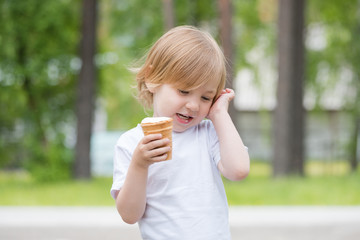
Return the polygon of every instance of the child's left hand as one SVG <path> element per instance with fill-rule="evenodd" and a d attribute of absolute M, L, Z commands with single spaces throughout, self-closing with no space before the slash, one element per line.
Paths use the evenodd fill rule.
<path fill-rule="evenodd" d="M 235 95 L 234 90 L 227 88 L 224 90 L 223 90 L 221 94 L 218 98 L 213 104 L 210 109 L 207 117 L 208 119 L 213 120 L 213 119 L 217 114 L 225 112 L 227 113 L 230 101 L 231 101 L 234 99 Z"/>

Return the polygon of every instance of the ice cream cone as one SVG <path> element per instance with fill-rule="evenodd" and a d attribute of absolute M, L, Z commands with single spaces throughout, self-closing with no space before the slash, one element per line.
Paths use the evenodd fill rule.
<path fill-rule="evenodd" d="M 156 117 L 152 118 L 146 118 L 141 122 L 141 126 L 145 135 L 161 133 L 162 134 L 162 138 L 168 138 L 171 142 L 166 146 L 170 146 L 171 148 L 166 159 L 167 160 L 173 159 L 172 158 L 172 124 L 173 120 L 172 118 L 164 117 L 154 118 Z"/>

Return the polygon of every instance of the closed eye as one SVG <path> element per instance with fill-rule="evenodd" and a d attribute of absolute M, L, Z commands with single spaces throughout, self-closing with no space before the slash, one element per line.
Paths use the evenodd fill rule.
<path fill-rule="evenodd" d="M 206 101 L 212 101 L 212 98 L 208 97 L 202 96 L 202 99 Z"/>
<path fill-rule="evenodd" d="M 178 90 L 180 94 L 185 95 L 189 94 L 189 91 L 181 90 L 180 89 Z"/>

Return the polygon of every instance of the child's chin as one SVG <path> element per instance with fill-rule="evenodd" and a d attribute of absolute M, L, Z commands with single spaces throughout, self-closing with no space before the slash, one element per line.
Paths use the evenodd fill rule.
<path fill-rule="evenodd" d="M 185 131 L 189 128 L 191 127 L 189 126 L 175 126 L 174 124 L 173 128 L 173 132 L 180 133 Z"/>

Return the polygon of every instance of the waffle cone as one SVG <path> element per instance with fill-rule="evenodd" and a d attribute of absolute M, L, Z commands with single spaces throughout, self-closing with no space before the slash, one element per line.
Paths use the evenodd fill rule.
<path fill-rule="evenodd" d="M 172 118 L 168 118 L 168 119 L 156 122 L 151 122 L 141 123 L 141 126 L 144 133 L 144 135 L 155 134 L 161 133 L 162 134 L 162 138 L 167 138 L 171 141 L 170 142 L 167 146 L 170 146 L 171 148 L 169 152 L 167 153 L 168 155 L 166 159 L 167 160 L 173 159 L 172 158 L 172 124 L 173 120 Z"/>

